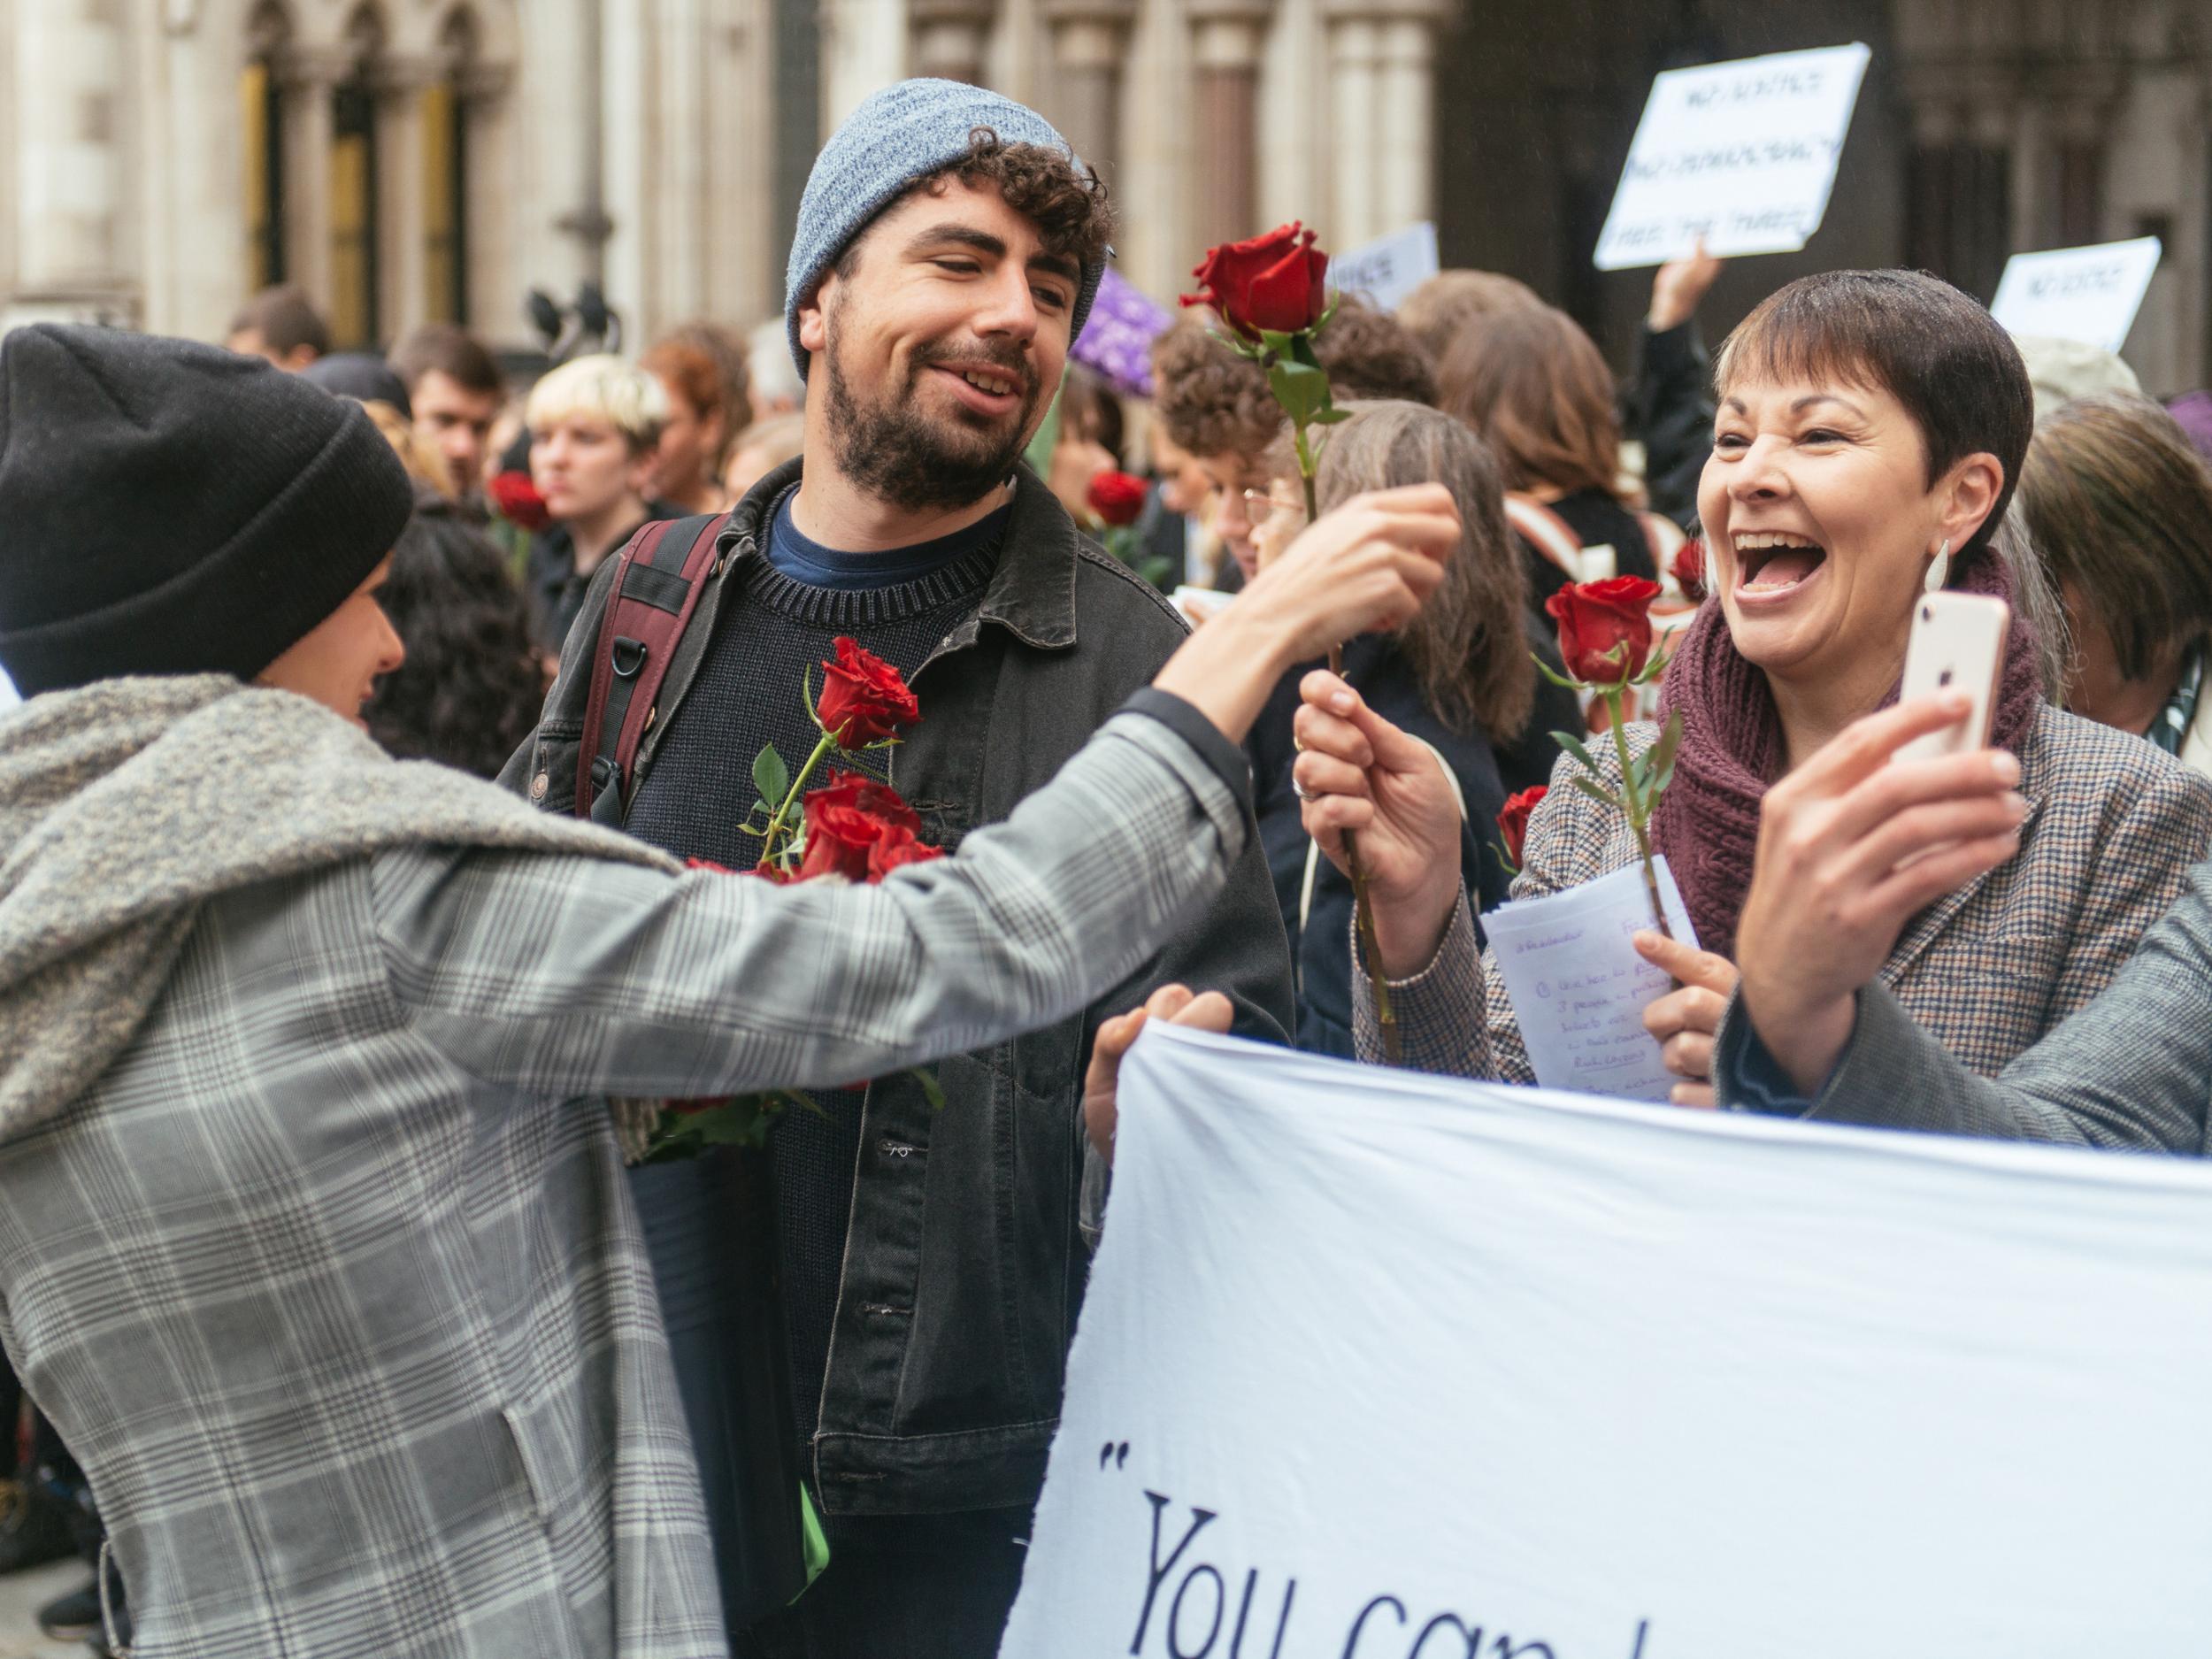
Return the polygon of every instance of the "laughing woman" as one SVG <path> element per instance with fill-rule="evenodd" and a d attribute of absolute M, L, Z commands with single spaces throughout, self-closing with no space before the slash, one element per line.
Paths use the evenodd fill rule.
<path fill-rule="evenodd" d="M 2047 701 L 2062 632 L 2048 592 L 1997 534 L 2032 434 L 2032 396 L 2018 352 L 1981 305 L 1933 277 L 1901 272 L 1841 272 L 1805 278 L 1778 291 L 1747 318 L 1721 352 L 1714 447 L 1698 499 L 1716 594 L 1697 618 L 1667 671 L 1664 704 L 1683 713 L 1686 735 L 1653 831 L 1676 876 L 1704 952 L 1642 935 L 1638 946 L 1684 984 L 1647 1011 L 1684 1103 L 1708 1103 L 1712 1035 L 1736 977 L 1731 959 L 1766 788 L 1847 725 L 1895 698 L 1915 599 L 1941 587 L 2007 598 L 2014 616 L 1994 711 L 1994 742 L 2018 758 L 2019 851 L 1997 870 L 1930 906 L 1904 933 L 1879 976 L 1904 1007 L 1971 1070 L 1990 1075 L 2103 988 L 2212 841 L 2212 787 L 2146 744 L 2061 712 Z M 1306 826 L 1337 859 L 1345 829 L 1356 830 L 1408 1063 L 1423 1069 L 1534 1081 L 1501 976 L 1482 956 L 1456 875 L 1455 810 L 1426 755 L 1329 675 L 1310 676 L 1297 724 Z M 1626 822 L 1555 776 L 1530 826 L 1515 897 L 1536 897 L 1607 874 L 1637 856 Z M 1379 1053 L 1371 998 L 1356 975 L 1356 1025 L 1363 1058 Z M 1655 726 L 1629 730 L 1632 754 L 1650 746 Z"/>

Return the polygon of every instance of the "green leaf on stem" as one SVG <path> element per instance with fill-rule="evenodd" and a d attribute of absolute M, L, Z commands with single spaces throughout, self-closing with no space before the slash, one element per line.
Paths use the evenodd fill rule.
<path fill-rule="evenodd" d="M 947 1098 L 941 1086 L 932 1072 L 923 1067 L 908 1068 L 908 1074 L 919 1084 L 933 1111 L 941 1110 L 947 1103 Z"/>
<path fill-rule="evenodd" d="M 1592 778 L 1578 774 L 1570 780 L 1574 787 L 1589 797 L 1616 810 L 1625 810 L 1622 801 L 1616 795 L 1605 789 Z"/>
<path fill-rule="evenodd" d="M 1601 770 L 1585 744 L 1571 734 L 1563 731 L 1554 731 L 1549 735 L 1594 777 L 1601 775 Z"/>
<path fill-rule="evenodd" d="M 1540 674 L 1551 684 L 1556 687 L 1579 692 L 1589 688 L 1581 682 L 1554 671 L 1539 653 L 1532 652 L 1531 656 Z"/>
<path fill-rule="evenodd" d="M 772 743 L 764 747 L 757 754 L 752 767 L 752 778 L 762 798 L 754 810 L 774 812 L 776 803 L 781 803 L 788 794 L 791 781 L 787 765 Z"/>
<path fill-rule="evenodd" d="M 1314 419 L 1314 424 L 1326 426 L 1335 425 L 1351 419 L 1353 411 L 1332 405 L 1317 413 Z"/>
<path fill-rule="evenodd" d="M 813 1114 L 826 1122 L 833 1121 L 827 1112 L 806 1093 L 794 1088 L 787 1088 L 776 1092 L 781 1098 Z"/>
<path fill-rule="evenodd" d="M 1317 366 L 1289 360 L 1278 360 L 1269 370 L 1270 390 L 1296 427 L 1312 424 L 1317 413 L 1329 405 L 1329 384 L 1326 373 Z"/>
<path fill-rule="evenodd" d="M 1665 789 L 1671 780 L 1683 733 L 1683 716 L 1679 709 L 1672 712 L 1656 743 L 1647 753 L 1647 784 L 1642 795 L 1647 803 L 1655 801 L 1659 794 Z"/>

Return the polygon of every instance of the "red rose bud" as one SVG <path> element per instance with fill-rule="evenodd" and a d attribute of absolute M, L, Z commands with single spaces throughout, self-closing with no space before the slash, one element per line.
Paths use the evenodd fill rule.
<path fill-rule="evenodd" d="M 1684 595 L 1695 602 L 1701 602 L 1707 595 L 1707 565 L 1705 549 L 1701 540 L 1693 539 L 1686 541 L 1677 552 L 1671 563 L 1671 573 Z"/>
<path fill-rule="evenodd" d="M 1233 330 L 1255 341 L 1263 330 L 1292 334 L 1313 327 L 1326 310 L 1325 275 L 1329 257 L 1314 247 L 1317 234 L 1294 221 L 1257 237 L 1210 249 L 1194 273 L 1202 286 L 1200 295 L 1181 296 L 1184 305 L 1210 305 Z"/>
<path fill-rule="evenodd" d="M 1093 477 L 1087 489 L 1087 501 L 1092 511 L 1108 526 L 1123 527 L 1133 524 L 1142 513 L 1148 490 L 1143 480 L 1118 471 L 1104 471 Z"/>
<path fill-rule="evenodd" d="M 870 854 L 868 879 L 872 881 L 879 880 L 893 870 L 910 864 L 938 859 L 943 856 L 941 849 L 918 841 L 911 831 L 895 826 L 888 829 L 880 836 Z"/>
<path fill-rule="evenodd" d="M 1528 824 L 1534 810 L 1548 793 L 1548 786 L 1539 785 L 1517 793 L 1507 800 L 1497 819 L 1509 862 L 1517 869 L 1524 863 L 1524 849 Z"/>
<path fill-rule="evenodd" d="M 1661 592 L 1658 584 L 1640 577 L 1622 576 L 1598 582 L 1565 586 L 1546 601 L 1545 610 L 1557 623 L 1560 649 L 1569 675 L 1588 685 L 1609 686 L 1630 680 L 1644 670 L 1655 638 L 1648 606 Z"/>
<path fill-rule="evenodd" d="M 891 738 L 920 721 L 918 702 L 899 671 L 847 636 L 834 641 L 838 660 L 821 664 L 826 676 L 815 710 L 824 730 L 834 736 L 841 748 L 855 750 Z"/>
<path fill-rule="evenodd" d="M 520 529 L 534 533 L 545 529 L 552 523 L 549 511 L 527 472 L 508 470 L 494 476 L 488 486 L 488 494 L 497 514 Z"/>

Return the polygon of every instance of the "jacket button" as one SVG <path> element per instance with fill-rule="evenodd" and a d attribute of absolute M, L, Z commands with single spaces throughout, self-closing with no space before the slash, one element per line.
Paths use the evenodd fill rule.
<path fill-rule="evenodd" d="M 541 772 L 533 778 L 528 792 L 531 799 L 534 802 L 542 801 L 548 792 L 549 786 L 549 778 L 548 773 Z"/>

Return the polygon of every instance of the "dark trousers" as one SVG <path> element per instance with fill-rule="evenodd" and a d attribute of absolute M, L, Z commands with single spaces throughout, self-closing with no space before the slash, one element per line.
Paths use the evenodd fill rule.
<path fill-rule="evenodd" d="M 755 1626 L 740 1649 L 741 1659 L 994 1659 L 1020 1580 L 1031 1516 L 1025 1509 L 952 1515 L 837 1517 L 828 1524 L 832 1563 L 795 1605 Z"/>

